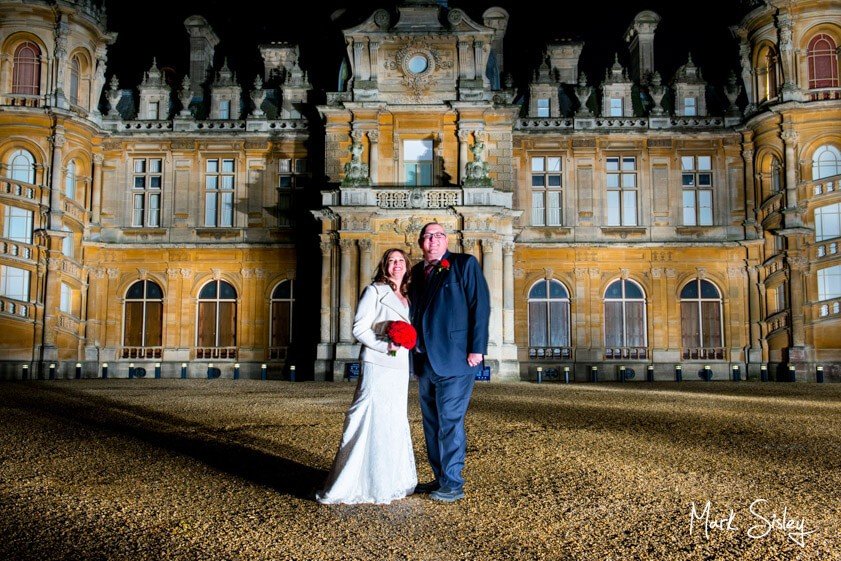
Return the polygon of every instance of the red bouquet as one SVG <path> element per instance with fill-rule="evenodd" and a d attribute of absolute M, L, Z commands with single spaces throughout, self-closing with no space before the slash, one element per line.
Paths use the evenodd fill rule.
<path fill-rule="evenodd" d="M 391 342 L 408 349 L 414 348 L 417 342 L 417 335 L 416 331 L 412 325 L 403 321 L 394 321 L 389 324 L 386 333 Z M 392 356 L 396 354 L 393 350 L 388 353 Z"/>

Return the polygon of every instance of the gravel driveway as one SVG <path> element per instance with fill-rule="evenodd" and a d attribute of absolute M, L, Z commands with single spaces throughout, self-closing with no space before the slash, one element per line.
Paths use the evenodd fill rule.
<path fill-rule="evenodd" d="M 310 497 L 324 479 L 339 440 L 344 413 L 355 388 L 347 383 L 303 383 L 218 380 L 84 380 L 48 382 L 8 382 L 0 384 L 0 559 L 15 560 L 432 560 L 712 560 L 841 559 L 841 385 L 732 383 L 634 384 L 477 384 L 468 417 L 467 497 L 449 506 L 416 495 L 386 506 L 319 506 Z M 421 481 L 428 480 L 416 386 L 411 384 L 409 412 Z"/>

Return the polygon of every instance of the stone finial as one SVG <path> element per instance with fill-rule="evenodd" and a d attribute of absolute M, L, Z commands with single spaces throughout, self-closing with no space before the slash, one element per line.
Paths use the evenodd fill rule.
<path fill-rule="evenodd" d="M 666 89 L 662 84 L 662 77 L 656 70 L 652 75 L 648 89 L 648 92 L 654 102 L 654 106 L 651 111 L 651 115 L 660 116 L 665 112 L 661 105 L 662 100 L 665 95 Z"/>
<path fill-rule="evenodd" d="M 191 88 L 192 82 L 189 75 L 185 75 L 182 81 L 179 99 L 182 105 L 182 109 L 179 113 L 180 117 L 184 118 L 192 116 L 190 109 L 190 104 L 193 97 L 193 93 Z"/>
<path fill-rule="evenodd" d="M 724 89 L 725 96 L 727 97 L 729 104 L 727 111 L 728 116 L 740 116 L 741 113 L 736 103 L 737 99 L 742 92 L 742 88 L 735 73 L 731 70 L 728 77 L 727 84 Z"/>
<path fill-rule="evenodd" d="M 574 92 L 579 102 L 580 106 L 575 116 L 584 117 L 592 116 L 592 111 L 587 107 L 587 103 L 593 92 L 593 88 L 587 85 L 587 76 L 583 71 L 579 73 L 577 86 L 575 88 Z"/>
<path fill-rule="evenodd" d="M 254 89 L 250 92 L 250 96 L 254 104 L 254 108 L 250 115 L 253 117 L 263 117 L 265 114 L 261 107 L 267 93 L 263 88 L 263 82 L 260 76 L 256 75 L 254 82 Z"/>
<path fill-rule="evenodd" d="M 543 60 L 535 74 L 535 82 L 539 84 L 550 84 L 556 81 L 553 74 L 550 66 L 548 57 Z"/>
<path fill-rule="evenodd" d="M 227 57 L 225 57 L 222 66 L 217 74 L 216 79 L 213 85 L 216 86 L 228 86 L 235 85 L 236 78 L 234 73 L 230 70 L 227 64 Z"/>
<path fill-rule="evenodd" d="M 117 106 L 122 96 L 122 93 L 119 87 L 119 80 L 116 74 L 113 74 L 109 83 L 109 87 L 107 91 L 106 96 L 109 106 L 108 117 L 120 117 L 120 116 L 117 110 Z"/>
<path fill-rule="evenodd" d="M 156 57 L 153 57 L 152 67 L 144 74 L 144 78 L 141 84 L 143 86 L 165 86 L 163 74 L 157 66 L 156 61 Z"/>
<path fill-rule="evenodd" d="M 694 63 L 690 52 L 688 55 L 687 62 L 677 70 L 675 77 L 675 82 L 690 83 L 703 83 L 703 78 L 700 70 Z"/>

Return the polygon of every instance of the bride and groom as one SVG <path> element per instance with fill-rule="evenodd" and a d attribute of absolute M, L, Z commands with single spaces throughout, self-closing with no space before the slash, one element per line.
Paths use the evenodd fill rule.
<path fill-rule="evenodd" d="M 464 497 L 462 472 L 466 450 L 464 421 L 475 378 L 487 349 L 490 306 L 488 287 L 477 260 L 469 255 L 449 252 L 446 232 L 439 223 L 428 223 L 421 229 L 418 241 L 424 260 L 408 270 L 409 259 L 401 249 L 388 249 L 383 256 L 373 282 L 363 291 L 354 321 L 353 334 L 362 345 L 362 369 L 354 398 L 346 416 L 342 439 L 324 488 L 315 497 L 322 504 L 388 503 L 416 492 L 426 492 L 436 501 L 453 502 Z M 410 359 L 417 377 L 427 454 L 434 476 L 434 481 L 418 485 L 407 414 L 407 398 Z M 412 350 L 397 346 L 387 335 L 391 322 L 410 322 L 417 332 L 417 342 Z"/>

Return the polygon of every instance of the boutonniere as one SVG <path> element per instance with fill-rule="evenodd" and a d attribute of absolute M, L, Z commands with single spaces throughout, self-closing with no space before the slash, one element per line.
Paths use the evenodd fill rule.
<path fill-rule="evenodd" d="M 438 265 L 438 270 L 439 272 L 444 271 L 448 271 L 450 267 L 450 262 L 446 259 L 441 259 Z"/>

